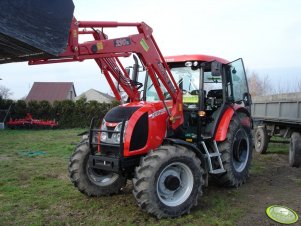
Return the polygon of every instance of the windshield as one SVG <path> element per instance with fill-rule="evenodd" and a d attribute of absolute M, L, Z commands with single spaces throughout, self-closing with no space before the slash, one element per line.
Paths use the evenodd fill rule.
<path fill-rule="evenodd" d="M 199 73 L 200 75 L 199 69 L 197 70 L 193 70 L 189 67 L 178 67 L 176 68 L 172 68 L 171 71 L 181 90 L 185 93 L 189 92 L 190 93 L 192 92 L 190 91 L 198 90 L 199 84 Z"/>
<path fill-rule="evenodd" d="M 153 83 L 151 79 L 148 74 L 146 74 L 147 78 L 146 93 L 146 101 L 156 101 L 160 100 L 160 99 L 155 88 Z M 167 94 L 167 92 L 165 88 L 161 82 L 159 79 L 159 81 L 160 87 L 163 93 L 166 94 Z"/>
<path fill-rule="evenodd" d="M 183 102 L 190 102 L 194 103 L 198 102 L 199 83 L 200 73 L 200 69 L 192 70 L 191 67 L 187 67 L 183 66 L 184 67 L 177 67 L 171 68 L 171 72 L 179 87 L 183 92 Z M 209 90 L 216 89 L 221 89 L 222 85 L 220 76 L 212 76 L 210 72 L 204 72 L 204 90 L 208 92 Z M 146 101 L 153 101 L 160 100 L 157 93 L 149 76 L 147 80 L 146 93 Z M 162 90 L 164 94 L 166 99 L 171 99 L 161 82 L 159 81 Z"/>

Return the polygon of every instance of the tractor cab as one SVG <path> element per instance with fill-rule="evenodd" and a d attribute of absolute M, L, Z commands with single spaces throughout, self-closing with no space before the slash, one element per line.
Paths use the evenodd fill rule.
<path fill-rule="evenodd" d="M 250 102 L 250 97 L 248 94 L 248 88 L 243 63 L 241 58 L 233 62 L 229 62 L 223 59 L 204 55 L 194 55 L 192 56 L 179 56 L 167 58 L 168 65 L 180 89 L 182 90 L 183 96 L 184 124 L 176 131 L 176 137 L 194 143 L 198 140 L 213 139 L 217 138 L 215 135 L 218 129 L 222 117 L 229 106 L 240 106 L 248 109 Z"/>

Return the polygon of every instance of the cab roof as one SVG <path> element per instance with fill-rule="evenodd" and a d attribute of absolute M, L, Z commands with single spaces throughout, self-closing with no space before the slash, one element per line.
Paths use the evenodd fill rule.
<path fill-rule="evenodd" d="M 164 57 L 167 63 L 177 62 L 194 61 L 199 61 L 208 62 L 215 61 L 219 62 L 223 64 L 228 64 L 229 62 L 229 61 L 222 58 L 217 57 L 208 55 L 202 55 L 198 54 L 196 55 L 184 55 L 168 56 Z"/>

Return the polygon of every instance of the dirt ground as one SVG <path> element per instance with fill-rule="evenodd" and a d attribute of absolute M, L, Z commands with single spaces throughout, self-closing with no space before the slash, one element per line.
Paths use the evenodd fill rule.
<path fill-rule="evenodd" d="M 260 155 L 254 152 L 253 162 L 254 168 L 251 172 L 250 178 L 247 183 L 247 186 L 243 186 L 239 188 L 241 195 L 241 201 L 239 204 L 242 208 L 247 210 L 247 214 L 240 219 L 237 223 L 237 225 L 259 225 L 257 226 L 266 225 L 281 225 L 269 219 L 266 215 L 265 211 L 268 206 L 273 205 L 284 205 L 296 211 L 299 216 L 299 221 L 293 225 L 301 225 L 300 216 L 301 218 L 301 168 L 291 168 L 288 164 L 288 154 L 279 154 L 268 153 L 264 155 Z"/>

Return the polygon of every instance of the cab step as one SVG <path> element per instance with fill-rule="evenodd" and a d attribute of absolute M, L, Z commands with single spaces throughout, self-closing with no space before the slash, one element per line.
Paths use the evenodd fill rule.
<path fill-rule="evenodd" d="M 221 154 L 219 151 L 216 141 L 212 141 L 213 143 L 213 152 L 209 152 L 206 143 L 203 141 L 201 141 L 201 143 L 205 152 L 206 152 L 207 162 L 208 160 L 209 172 L 211 174 L 218 174 L 225 173 L 226 171 L 223 166 L 223 164 L 221 158 Z M 218 166 L 215 168 L 214 168 L 212 163 L 213 159 L 216 159 L 217 157 L 218 162 Z"/>

